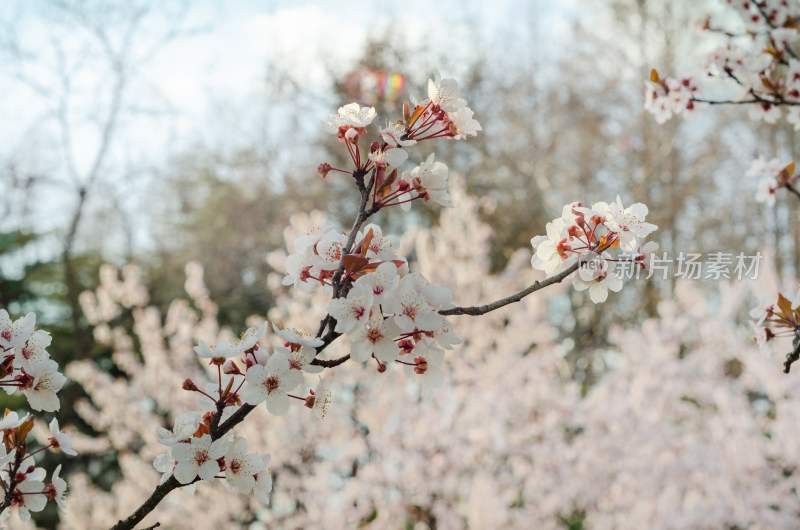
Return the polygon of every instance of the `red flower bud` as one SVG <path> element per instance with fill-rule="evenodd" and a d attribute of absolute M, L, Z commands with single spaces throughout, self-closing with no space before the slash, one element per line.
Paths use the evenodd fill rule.
<path fill-rule="evenodd" d="M 322 163 L 318 166 L 317 170 L 320 175 L 321 175 L 323 179 L 325 179 L 330 171 L 331 171 L 332 167 L 330 164 L 326 163 Z"/>

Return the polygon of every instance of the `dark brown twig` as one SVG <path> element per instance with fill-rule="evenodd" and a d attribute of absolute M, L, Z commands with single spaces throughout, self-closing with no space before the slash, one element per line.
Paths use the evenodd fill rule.
<path fill-rule="evenodd" d="M 523 290 L 510 296 L 482 306 L 462 307 L 455 307 L 450 309 L 438 311 L 439 313 L 446 316 L 453 315 L 464 315 L 479 316 L 500 308 L 512 303 L 518 302 L 530 294 L 550 285 L 556 284 L 561 282 L 580 267 L 582 261 L 579 261 L 574 264 L 560 273 L 544 280 L 535 282 L 530 286 Z"/>

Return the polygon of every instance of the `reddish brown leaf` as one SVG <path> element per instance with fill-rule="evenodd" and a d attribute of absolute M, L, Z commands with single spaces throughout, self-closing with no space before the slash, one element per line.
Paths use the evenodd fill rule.
<path fill-rule="evenodd" d="M 367 258 L 363 256 L 354 254 L 347 254 L 344 258 L 344 269 L 346 274 L 351 276 L 356 273 L 362 270 L 369 262 Z"/>

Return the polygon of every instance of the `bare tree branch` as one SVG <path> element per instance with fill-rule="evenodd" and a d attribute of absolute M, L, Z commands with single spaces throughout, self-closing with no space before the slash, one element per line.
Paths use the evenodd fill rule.
<path fill-rule="evenodd" d="M 482 306 L 462 307 L 457 307 L 439 311 L 439 313 L 446 316 L 455 315 L 464 315 L 479 316 L 513 303 L 518 302 L 530 294 L 551 285 L 558 283 L 562 281 L 579 268 L 582 262 L 578 261 L 567 269 L 556 275 L 535 283 L 523 290 L 510 296 Z"/>

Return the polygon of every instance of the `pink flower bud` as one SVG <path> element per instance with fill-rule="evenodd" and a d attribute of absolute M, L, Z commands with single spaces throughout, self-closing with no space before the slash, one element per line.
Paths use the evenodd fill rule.
<path fill-rule="evenodd" d="M 223 373 L 230 375 L 241 375 L 241 371 L 239 370 L 238 366 L 234 361 L 229 359 L 225 363 L 223 366 Z"/>

